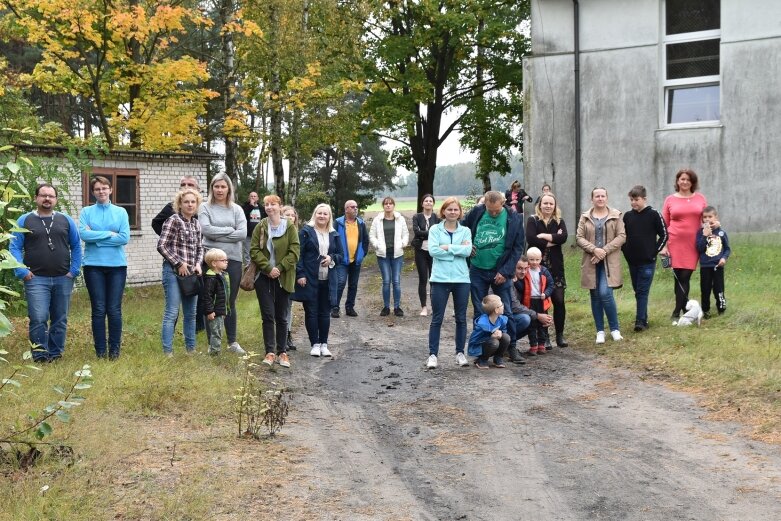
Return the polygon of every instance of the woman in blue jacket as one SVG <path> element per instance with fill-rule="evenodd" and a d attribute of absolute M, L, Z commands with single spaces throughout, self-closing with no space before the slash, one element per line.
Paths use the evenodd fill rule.
<path fill-rule="evenodd" d="M 332 357 L 327 345 L 330 326 L 330 310 L 336 298 L 338 276 L 334 266 L 342 262 L 343 252 L 338 233 L 334 230 L 332 211 L 328 204 L 322 203 L 317 205 L 309 222 L 302 227 L 299 233 L 300 245 L 300 256 L 296 269 L 296 289 L 291 299 L 303 302 L 305 317 L 305 325 L 312 347 L 309 355 L 319 357 Z"/>
<path fill-rule="evenodd" d="M 79 220 L 79 233 L 85 244 L 83 266 L 83 272 L 91 303 L 91 323 L 96 355 L 101 358 L 117 359 L 120 355 L 122 328 L 122 300 L 127 274 L 127 261 L 124 247 L 129 241 L 129 218 L 126 210 L 111 203 L 112 188 L 110 179 L 99 175 L 93 177 L 90 182 L 91 191 L 96 201 L 94 205 L 83 208 Z M 108 317 L 108 353 L 106 334 L 106 317 Z"/>
<path fill-rule="evenodd" d="M 456 361 L 459 366 L 467 366 L 468 362 L 464 353 L 466 338 L 466 310 L 470 293 L 470 280 L 467 260 L 472 250 L 472 237 L 470 229 L 459 224 L 463 211 L 460 202 L 454 197 L 449 197 L 443 202 L 439 212 L 442 221 L 432 227 L 428 233 L 428 249 L 433 260 L 430 280 L 431 288 L 432 319 L 429 331 L 429 357 L 427 361 L 427 368 L 436 368 L 442 322 L 449 295 L 453 295 L 456 329 L 455 339 Z"/>

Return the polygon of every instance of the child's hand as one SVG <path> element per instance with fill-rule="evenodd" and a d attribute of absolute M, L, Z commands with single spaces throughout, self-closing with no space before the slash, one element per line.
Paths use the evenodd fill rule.
<path fill-rule="evenodd" d="M 500 329 L 496 329 L 491 335 L 492 337 L 500 340 L 503 334 L 501 330 Z"/>
<path fill-rule="evenodd" d="M 718 263 L 717 267 L 722 267 L 726 264 L 726 260 L 725 258 L 721 258 Z"/>
<path fill-rule="evenodd" d="M 213 312 L 206 315 L 206 318 L 210 321 L 214 320 L 216 316 L 215 313 L 216 312 Z"/>

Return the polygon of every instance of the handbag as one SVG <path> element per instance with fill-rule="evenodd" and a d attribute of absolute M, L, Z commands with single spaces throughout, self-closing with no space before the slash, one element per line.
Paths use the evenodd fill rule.
<path fill-rule="evenodd" d="M 201 289 L 201 279 L 196 273 L 186 275 L 176 275 L 181 295 L 187 297 L 195 295 L 199 293 Z"/>
<path fill-rule="evenodd" d="M 241 289 L 246 291 L 250 291 L 254 290 L 255 281 L 257 277 L 257 268 L 254 262 L 250 261 L 248 265 L 245 268 L 240 281 L 239 285 Z"/>

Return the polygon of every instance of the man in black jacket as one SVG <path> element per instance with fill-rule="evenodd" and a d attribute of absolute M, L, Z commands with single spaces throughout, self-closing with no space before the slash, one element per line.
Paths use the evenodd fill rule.
<path fill-rule="evenodd" d="M 653 207 L 647 205 L 646 188 L 640 184 L 632 188 L 628 194 L 632 210 L 623 214 L 623 218 L 626 232 L 626 241 L 622 247 L 622 251 L 628 264 L 636 301 L 636 315 L 634 331 L 639 332 L 648 328 L 648 318 L 647 313 L 648 297 L 655 272 L 656 258 L 658 254 L 667 242 L 668 237 L 663 218 Z"/>

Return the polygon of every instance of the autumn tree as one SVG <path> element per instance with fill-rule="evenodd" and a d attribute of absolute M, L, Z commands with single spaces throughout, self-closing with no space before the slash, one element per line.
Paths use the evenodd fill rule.
<path fill-rule="evenodd" d="M 99 130 L 110 147 L 126 144 L 153 150 L 175 150 L 200 141 L 198 117 L 203 113 L 206 101 L 216 94 L 200 86 L 208 77 L 205 64 L 195 58 L 179 54 L 175 48 L 186 27 L 209 24 L 198 9 L 196 0 L 51 0 L 5 0 L 4 4 L 24 32 L 27 41 L 42 48 L 41 58 L 29 76 L 29 81 L 46 92 L 71 94 L 89 104 Z"/>
<path fill-rule="evenodd" d="M 378 133 L 403 145 L 393 153 L 397 163 L 417 173 L 418 209 L 421 209 L 422 195 L 433 192 L 438 148 L 457 128 L 463 134 L 461 145 L 479 153 L 481 170 L 509 169 L 508 162 L 512 147 L 520 145 L 520 134 L 515 130 L 520 122 L 519 92 L 522 88 L 522 57 L 528 50 L 528 41 L 519 29 L 529 13 L 529 1 L 469 0 L 392 0 L 379 3 L 366 22 L 366 40 L 369 47 L 365 62 L 370 93 L 365 111 Z M 449 112 L 453 117 L 452 123 L 443 126 L 443 118 Z"/>

